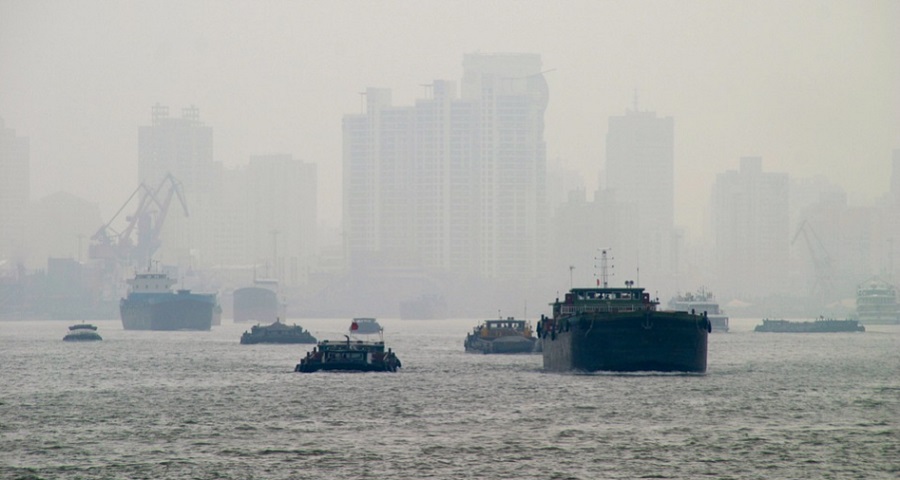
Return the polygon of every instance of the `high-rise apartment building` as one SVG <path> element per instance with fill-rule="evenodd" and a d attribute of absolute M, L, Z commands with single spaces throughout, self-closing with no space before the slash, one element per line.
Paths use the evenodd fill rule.
<path fill-rule="evenodd" d="M 26 229 L 26 212 L 30 197 L 30 167 L 28 138 L 17 136 L 14 129 L 6 127 L 4 121 L 0 117 L 0 227 L 0 260 L 11 259 L 21 260 L 25 253 L 23 249 L 25 240 L 24 233 Z"/>
<path fill-rule="evenodd" d="M 195 193 L 208 191 L 211 184 L 213 164 L 213 133 L 212 128 L 201 123 L 198 108 L 192 106 L 183 109 L 181 118 L 170 117 L 168 107 L 157 104 L 152 107 L 151 125 L 139 127 L 139 144 L 138 181 L 146 184 L 151 187 L 155 187 L 170 173 L 182 183 L 186 192 Z"/>
<path fill-rule="evenodd" d="M 539 275 L 543 266 L 540 261 L 546 245 L 546 146 L 544 138 L 544 114 L 549 98 L 548 87 L 542 73 L 540 56 L 535 54 L 471 54 L 464 57 L 462 87 L 463 99 L 475 101 L 478 110 L 479 185 L 480 189 L 481 273 L 490 278 L 529 279 Z"/>
<path fill-rule="evenodd" d="M 672 117 L 657 117 L 656 112 L 640 111 L 635 103 L 634 109 L 626 111 L 625 115 L 610 117 L 606 139 L 606 187 L 617 203 L 632 211 L 633 215 L 622 219 L 624 223 L 616 226 L 624 242 L 614 248 L 620 275 L 626 276 L 618 281 L 635 280 L 657 288 L 671 287 L 673 277 L 677 272 L 677 237 L 674 232 L 674 122 Z M 643 272 L 644 278 L 637 278 L 638 271 Z"/>
<path fill-rule="evenodd" d="M 138 180 L 152 189 L 158 187 L 169 173 L 181 184 L 190 216 L 186 219 L 180 212 L 170 211 L 163 226 L 162 245 L 154 259 L 167 263 L 195 267 L 209 263 L 215 255 L 216 231 L 217 218 L 222 215 L 218 208 L 218 201 L 221 197 L 222 173 L 221 163 L 213 160 L 213 129 L 201 123 L 198 109 L 193 106 L 183 109 L 181 118 L 169 117 L 169 108 L 158 104 L 152 107 L 151 125 L 139 127 L 138 158 Z M 176 205 L 174 199 L 169 208 L 180 209 L 181 205 Z"/>
<path fill-rule="evenodd" d="M 543 114 L 548 98 L 538 55 L 465 55 L 461 95 L 457 95 L 455 82 L 434 81 L 429 98 L 417 100 L 414 106 L 392 106 L 390 90 L 369 88 L 366 93 L 366 113 L 344 116 L 344 215 L 345 245 L 352 266 L 372 262 L 383 265 L 433 268 L 494 278 L 530 278 L 538 273 L 545 209 L 545 146 L 543 136 Z"/>
<path fill-rule="evenodd" d="M 745 157 L 740 159 L 740 170 L 718 174 L 713 188 L 712 201 L 712 218 L 717 258 L 717 288 L 729 295 L 748 297 L 764 296 L 786 291 L 789 277 L 787 270 L 789 262 L 790 240 L 788 174 L 763 172 L 761 157 Z"/>

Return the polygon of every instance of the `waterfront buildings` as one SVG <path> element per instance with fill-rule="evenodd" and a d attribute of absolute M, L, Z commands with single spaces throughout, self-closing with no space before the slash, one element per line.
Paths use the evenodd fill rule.
<path fill-rule="evenodd" d="M 623 115 L 610 117 L 606 141 L 606 188 L 615 202 L 632 213 L 616 225 L 619 242 L 604 246 L 612 247 L 616 257 L 621 281 L 628 279 L 663 289 L 674 288 L 674 277 L 678 270 L 677 239 L 674 228 L 674 121 L 672 117 L 658 117 L 655 112 L 639 110 L 636 99 L 634 106 Z"/>
<path fill-rule="evenodd" d="M 455 82 L 436 80 L 430 86 L 430 95 L 411 106 L 393 106 L 390 89 L 366 89 L 366 112 L 343 117 L 344 203 L 343 217 L 347 258 L 355 269 L 373 265 L 434 269 L 498 279 L 530 279 L 539 273 L 546 212 L 545 196 L 546 150 L 543 135 L 543 115 L 549 97 L 538 54 L 472 54 L 464 57 L 459 93 Z"/>
<path fill-rule="evenodd" d="M 27 137 L 18 136 L 14 129 L 6 127 L 5 122 L 0 117 L 0 227 L 0 261 L 13 258 L 20 260 L 25 253 L 24 248 L 26 240 L 25 233 L 27 223 L 26 212 L 30 198 L 30 181 L 29 142 Z"/>
<path fill-rule="evenodd" d="M 731 170 L 717 175 L 712 194 L 712 219 L 715 236 L 716 266 L 718 290 L 735 297 L 762 296 L 789 291 L 787 268 L 789 256 L 790 229 L 788 195 L 788 175 L 784 173 L 763 172 L 761 157 L 742 157 L 739 170 Z"/>

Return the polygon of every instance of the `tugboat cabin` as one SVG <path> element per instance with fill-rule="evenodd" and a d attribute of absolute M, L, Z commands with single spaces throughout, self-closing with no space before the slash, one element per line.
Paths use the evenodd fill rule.
<path fill-rule="evenodd" d="M 489 320 L 485 320 L 482 325 L 476 327 L 474 333 L 483 338 L 490 339 L 514 335 L 527 337 L 531 336 L 531 329 L 525 320 L 517 320 L 512 317 L 508 317 L 505 319 Z"/>
<path fill-rule="evenodd" d="M 566 294 L 563 303 L 558 300 L 552 304 L 554 317 L 588 313 L 648 311 L 654 311 L 659 302 L 651 299 L 649 293 L 645 292 L 643 288 L 573 288 Z"/>
<path fill-rule="evenodd" d="M 380 360 L 385 351 L 385 347 L 384 342 L 366 342 L 358 340 L 357 341 L 331 342 L 327 340 L 319 342 L 318 349 L 321 354 L 321 361 L 324 363 L 336 362 L 345 363 L 358 363 L 365 364 L 375 360 Z"/>

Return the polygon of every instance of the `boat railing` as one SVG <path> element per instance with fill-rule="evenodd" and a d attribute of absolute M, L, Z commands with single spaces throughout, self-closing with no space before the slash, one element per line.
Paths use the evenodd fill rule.
<path fill-rule="evenodd" d="M 610 304 L 599 304 L 595 305 L 562 305 L 560 312 L 563 314 L 569 315 L 591 313 L 618 312 L 628 312 L 643 311 L 648 309 L 646 305 L 642 304 L 614 305 Z"/>

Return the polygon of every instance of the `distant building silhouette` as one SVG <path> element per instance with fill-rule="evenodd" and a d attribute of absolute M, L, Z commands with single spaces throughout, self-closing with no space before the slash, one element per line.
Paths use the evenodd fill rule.
<path fill-rule="evenodd" d="M 677 272 L 677 237 L 674 231 L 674 121 L 672 117 L 659 117 L 653 112 L 639 110 L 635 100 L 634 108 L 626 111 L 625 115 L 610 117 L 606 141 L 606 187 L 617 203 L 632 213 L 615 225 L 623 244 L 614 246 L 620 275 L 619 281 L 636 280 L 655 289 L 664 289 L 674 284 L 674 276 Z M 643 278 L 636 278 L 638 267 Z"/>
<path fill-rule="evenodd" d="M 365 92 L 366 110 L 361 114 L 343 117 L 344 204 L 345 247 L 351 264 L 358 268 L 367 265 L 418 267 L 481 275 L 488 278 L 525 279 L 538 275 L 546 214 L 545 207 L 546 155 L 543 134 L 543 115 L 547 102 L 547 87 L 541 72 L 540 56 L 527 54 L 465 55 L 460 97 L 452 81 L 436 81 L 429 85 L 432 94 L 409 107 L 392 106 L 390 90 L 370 88 Z"/>
<path fill-rule="evenodd" d="M 67 192 L 57 192 L 31 202 L 28 209 L 29 265 L 46 265 L 49 257 L 69 258 L 79 262 L 88 260 L 86 253 L 91 237 L 102 223 L 99 205 Z"/>
<path fill-rule="evenodd" d="M 138 180 L 154 190 L 169 172 L 179 181 L 183 188 L 190 218 L 185 218 L 175 198 L 162 230 L 162 245 L 154 259 L 165 263 L 196 267 L 200 265 L 209 264 L 216 256 L 216 243 L 221 241 L 217 234 L 218 225 L 223 219 L 223 212 L 218 207 L 218 202 L 221 197 L 222 173 L 221 163 L 213 160 L 213 129 L 201 123 L 198 108 L 193 106 L 182 109 L 182 118 L 170 118 L 168 107 L 155 104 L 151 111 L 151 125 L 138 127 Z"/>
<path fill-rule="evenodd" d="M 27 208 L 30 200 L 30 166 L 28 138 L 17 136 L 14 129 L 6 127 L 4 121 L 0 117 L 0 261 L 8 259 L 19 261 L 25 253 L 24 251 Z"/>
<path fill-rule="evenodd" d="M 200 122 L 199 109 L 193 106 L 183 109 L 181 118 L 170 117 L 168 107 L 157 104 L 152 107 L 151 125 L 139 127 L 138 151 L 138 181 L 143 182 L 150 186 L 155 186 L 169 173 L 175 176 L 184 186 L 186 192 L 195 193 L 208 191 L 213 180 L 211 173 L 213 168 L 213 129 Z"/>
<path fill-rule="evenodd" d="M 316 251 L 317 169 L 315 164 L 295 159 L 289 154 L 252 156 L 247 166 L 238 171 L 242 183 L 230 192 L 235 198 L 243 200 L 235 204 L 231 213 L 241 212 L 242 222 L 230 222 L 235 230 L 241 230 L 248 235 L 248 248 L 242 252 L 234 252 L 230 258 L 231 262 L 265 265 L 268 272 L 261 268 L 257 272 L 258 277 L 267 276 L 278 279 L 282 285 L 296 285 L 304 280 Z"/>
<path fill-rule="evenodd" d="M 712 218 L 717 256 L 717 288 L 729 295 L 751 297 L 783 292 L 787 289 L 790 234 L 787 174 L 763 172 L 761 157 L 743 157 L 740 161 L 740 169 L 718 174 L 713 188 L 712 201 Z"/>

